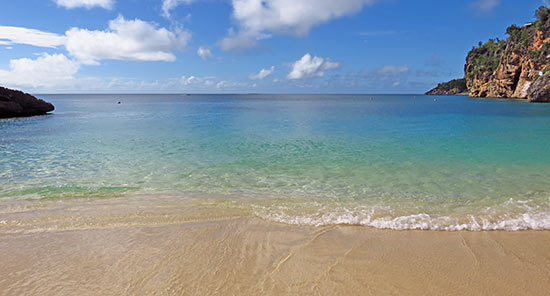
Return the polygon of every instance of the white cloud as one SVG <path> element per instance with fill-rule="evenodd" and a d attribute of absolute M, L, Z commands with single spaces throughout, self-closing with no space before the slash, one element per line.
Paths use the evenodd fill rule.
<path fill-rule="evenodd" d="M 242 92 L 243 88 L 247 88 L 246 89 L 250 86 L 246 83 L 240 82 L 231 81 L 223 80 L 217 83 L 215 87 L 218 89 L 223 89 L 224 91 L 233 90 L 241 90 Z"/>
<path fill-rule="evenodd" d="M 287 75 L 287 79 L 291 79 L 294 80 L 308 78 L 321 77 L 324 75 L 324 71 L 334 69 L 340 67 L 339 63 L 329 61 L 330 60 L 319 57 L 313 57 L 307 52 L 301 59 L 297 61 L 293 64 L 291 72 Z"/>
<path fill-rule="evenodd" d="M 211 86 L 216 82 L 212 81 L 216 78 L 212 76 L 204 77 L 197 77 L 192 75 L 192 76 L 187 77 L 183 75 L 180 79 L 180 84 L 184 86 L 204 86 L 206 87 Z"/>
<path fill-rule="evenodd" d="M 206 59 L 212 58 L 212 56 L 213 56 L 211 51 L 210 48 L 203 46 L 202 46 L 197 50 L 197 54 L 204 60 L 208 60 Z"/>
<path fill-rule="evenodd" d="M 259 33 L 267 31 L 271 32 L 294 35 L 306 35 L 312 27 L 330 20 L 355 13 L 361 10 L 364 5 L 374 3 L 376 0 L 303 0 L 299 1 L 293 0 L 232 0 L 234 10 L 233 15 L 246 32 Z"/>
<path fill-rule="evenodd" d="M 261 80 L 272 74 L 274 72 L 275 68 L 273 65 L 271 68 L 267 69 L 261 69 L 259 73 L 249 75 L 249 79 L 254 80 Z"/>
<path fill-rule="evenodd" d="M 500 4 L 500 1 L 498 0 L 478 0 L 474 2 L 471 2 L 470 4 L 473 8 L 485 13 L 491 11 Z"/>
<path fill-rule="evenodd" d="M 105 31 L 92 31 L 85 29 L 73 28 L 66 32 L 67 39 L 66 47 L 70 54 L 85 64 L 97 64 L 99 60 L 107 59 L 124 60 L 157 61 L 174 61 L 175 57 L 171 50 L 184 48 L 190 38 L 190 33 L 179 28 L 174 32 L 168 30 L 164 28 L 159 28 L 155 25 L 138 19 L 132 20 L 126 20 L 120 16 L 109 22 L 109 29 Z"/>
<path fill-rule="evenodd" d="M 0 26 L 0 45 L 7 45 L 6 49 L 11 49 L 11 44 L 22 44 L 53 48 L 63 45 L 71 56 L 71 59 L 63 54 L 43 54 L 35 59 L 24 58 L 11 60 L 9 69 L 0 69 L 0 84 L 16 87 L 26 87 L 38 90 L 55 90 L 94 89 L 91 85 L 101 80 L 96 78 L 74 78 L 82 64 L 96 64 L 105 59 L 152 61 L 171 61 L 176 60 L 172 50 L 184 48 L 190 38 L 190 33 L 181 29 L 170 31 L 164 28 L 158 28 L 157 25 L 140 20 L 126 20 L 120 16 L 110 22 L 107 31 L 92 31 L 84 29 L 74 28 L 67 31 L 64 36 L 32 29 L 17 27 Z M 146 83 L 148 87 L 155 83 Z M 211 86 L 214 82 L 208 82 Z"/>
<path fill-rule="evenodd" d="M 35 46 L 42 47 L 54 48 L 64 44 L 66 39 L 65 37 L 52 33 L 31 29 L 19 27 L 5 26 L 0 26 L 0 44 L 6 45 L 17 44 L 22 44 Z"/>
<path fill-rule="evenodd" d="M 49 87 L 57 85 L 61 85 L 69 83 L 74 80 L 74 76 L 77 72 L 79 68 L 79 64 L 69 59 L 64 54 L 43 54 L 35 60 L 26 58 L 10 60 L 10 70 L 0 70 L 0 84 L 18 87 Z"/>
<path fill-rule="evenodd" d="M 143 21 L 138 19 L 132 20 L 127 20 L 121 16 L 109 22 L 109 28 L 103 31 L 72 28 L 66 32 L 64 36 L 38 30 L 19 27 L 0 26 L 0 45 L 24 44 L 33 46 L 53 48 L 64 45 L 71 56 L 77 58 L 82 64 L 97 64 L 102 59 L 153 61 L 174 61 L 175 57 L 171 50 L 183 49 L 192 36 L 188 31 L 178 28 L 173 31 L 163 28 L 158 28 L 156 24 Z"/>
<path fill-rule="evenodd" d="M 70 9 L 82 7 L 88 9 L 90 9 L 96 6 L 99 7 L 110 10 L 113 6 L 115 2 L 115 0 L 55 0 L 55 1 L 58 6 L 62 6 L 68 9 Z"/>
<path fill-rule="evenodd" d="M 170 11 L 174 9 L 181 4 L 189 4 L 194 1 L 192 0 L 163 0 L 162 4 L 163 16 L 167 18 L 170 18 Z"/>
<path fill-rule="evenodd" d="M 232 0 L 233 12 L 233 17 L 239 25 L 240 30 L 238 34 L 231 34 L 220 41 L 221 48 L 226 51 L 241 52 L 248 50 L 257 46 L 260 39 L 268 38 L 272 32 L 273 33 L 297 36 L 305 36 L 313 27 L 337 18 L 359 12 L 365 6 L 375 2 L 378 0 L 302 0 L 298 1 L 294 0 Z"/>

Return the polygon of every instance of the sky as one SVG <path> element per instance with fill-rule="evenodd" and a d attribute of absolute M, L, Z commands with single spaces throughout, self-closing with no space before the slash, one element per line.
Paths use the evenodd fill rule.
<path fill-rule="evenodd" d="M 541 5 L 550 5 L 547 0 L 256 0 L 2 0 L 0 15 L 0 85 L 33 93 L 370 93 L 423 93 L 443 81 L 462 77 L 465 58 L 469 50 L 480 41 L 496 38 L 506 39 L 505 30 L 511 24 L 521 25 L 534 19 L 534 11 Z"/>

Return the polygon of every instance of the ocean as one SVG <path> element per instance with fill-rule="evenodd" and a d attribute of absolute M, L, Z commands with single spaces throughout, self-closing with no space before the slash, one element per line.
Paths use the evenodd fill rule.
<path fill-rule="evenodd" d="M 289 224 L 314 225 L 352 224 L 386 229 L 461 230 L 503 230 L 550 229 L 550 104 L 530 104 L 523 101 L 416 95 L 179 95 L 68 95 L 37 95 L 53 103 L 57 108 L 52 115 L 0 120 L 0 222 L 4 222 L 1 209 L 16 204 L 38 209 L 48 201 L 78 203 L 93 200 L 149 200 L 168 197 L 175 203 L 202 202 L 215 205 L 217 211 L 237 209 L 263 219 Z"/>

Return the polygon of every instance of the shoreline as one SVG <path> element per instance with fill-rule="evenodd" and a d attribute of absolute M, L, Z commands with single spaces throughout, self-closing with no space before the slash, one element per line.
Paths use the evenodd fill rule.
<path fill-rule="evenodd" d="M 0 288 L 8 295 L 113 295 L 136 294 L 159 295 L 251 295 L 330 294 L 334 295 L 357 294 L 458 295 L 545 295 L 550 287 L 550 281 L 546 276 L 550 270 L 550 231 L 498 232 L 442 232 L 377 230 L 370 228 L 351 226 L 334 226 L 322 227 L 292 226 L 269 222 L 255 218 L 238 218 L 225 220 L 157 226 L 137 226 L 0 236 L 0 258 L 4 263 L 0 269 Z"/>
<path fill-rule="evenodd" d="M 550 271 L 550 231 L 458 231 L 384 230 L 361 226 L 337 225 L 319 227 L 291 225 L 264 220 L 239 211 L 229 211 L 213 204 L 136 203 L 132 200 L 117 199 L 87 202 L 76 201 L 70 206 L 58 206 L 66 202 L 43 203 L 37 208 L 13 207 L 10 215 L 4 207 L 1 216 L 14 215 L 28 218 L 29 223 L 18 225 L 0 225 L 0 260 L 4 263 L 0 268 L 0 289 L 7 295 L 125 295 L 129 294 L 166 295 L 260 295 L 306 295 L 395 294 L 418 295 L 545 295 L 550 287 L 550 280 L 546 276 Z"/>
<path fill-rule="evenodd" d="M 108 198 L 42 199 L 21 199 L 3 200 L 0 204 L 0 234 L 25 234 L 42 232 L 76 230 L 132 226 L 166 225 L 185 223 L 192 221 L 207 221 L 231 218 L 257 218 L 270 222 L 288 225 L 320 227 L 331 226 L 353 226 L 371 228 L 380 230 L 453 232 L 460 231 L 505 231 L 509 232 L 522 231 L 539 231 L 550 230 L 550 219 L 547 211 L 525 211 L 529 204 L 521 200 L 507 200 L 499 205 L 493 206 L 493 214 L 467 212 L 453 213 L 448 210 L 440 209 L 436 213 L 423 211 L 411 212 L 388 205 L 387 209 L 379 209 L 376 204 L 367 206 L 360 204 L 342 204 L 312 200 L 297 199 L 286 203 L 274 197 L 267 197 L 262 200 L 249 197 L 216 195 L 170 193 L 166 192 L 157 194 L 145 193 Z"/>

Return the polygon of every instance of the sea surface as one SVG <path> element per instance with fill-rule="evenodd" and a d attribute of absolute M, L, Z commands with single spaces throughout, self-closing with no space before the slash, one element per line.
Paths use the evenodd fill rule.
<path fill-rule="evenodd" d="M 521 101 L 414 95 L 142 95 L 38 95 L 56 105 L 54 113 L 47 116 L 0 120 L 0 205 L 16 201 L 32 204 L 48 201 L 110 199 L 169 197 L 184 203 L 190 198 L 219 201 L 218 207 L 239 208 L 263 219 L 285 223 L 316 225 L 349 224 L 392 229 L 461 230 L 505 230 L 550 229 L 550 104 L 531 104 Z"/>

